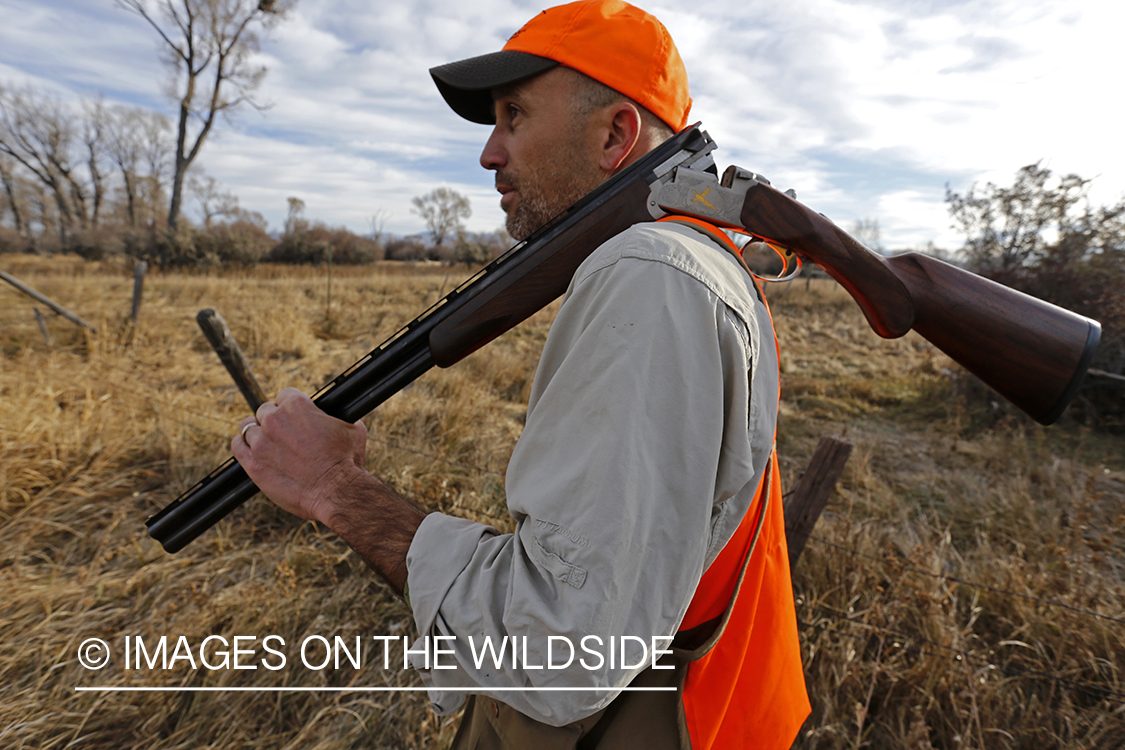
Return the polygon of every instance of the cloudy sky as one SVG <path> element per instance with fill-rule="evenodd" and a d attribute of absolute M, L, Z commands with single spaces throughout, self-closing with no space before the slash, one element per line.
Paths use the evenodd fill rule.
<path fill-rule="evenodd" d="M 1096 203 L 1117 202 L 1125 193 L 1125 151 L 1120 144 L 1122 65 L 1117 36 L 1125 23 L 1125 4 L 1106 0 L 713 0 L 705 4 L 641 0 L 636 4 L 657 15 L 670 30 L 687 65 L 695 103 L 690 120 L 701 121 L 717 143 L 720 168 L 731 162 L 766 175 L 780 188 L 795 188 L 801 200 L 845 227 L 864 217 L 878 220 L 887 247 L 959 246 L 943 201 L 946 185 L 959 192 L 986 180 L 1008 185 L 1019 167 L 1040 160 L 1056 174 L 1075 173 L 1094 180 L 1091 194 Z M 503 224 L 492 179 L 476 162 L 488 128 L 462 121 L 446 108 L 426 72 L 434 65 L 499 49 L 507 37 L 544 6 L 541 0 L 298 0 L 295 12 L 263 41 L 261 57 L 269 71 L 258 96 L 270 106 L 262 112 L 246 109 L 214 135 L 199 159 L 205 170 L 278 229 L 283 224 L 288 196 L 304 199 L 310 218 L 368 233 L 373 215 L 384 216 L 386 231 L 402 234 L 422 231 L 422 221 L 409 210 L 411 198 L 443 184 L 469 195 L 474 209 L 469 228 L 484 232 Z M 0 85 L 31 85 L 64 98 L 101 95 L 108 101 L 172 112 L 155 34 L 143 21 L 107 0 L 0 0 Z"/>

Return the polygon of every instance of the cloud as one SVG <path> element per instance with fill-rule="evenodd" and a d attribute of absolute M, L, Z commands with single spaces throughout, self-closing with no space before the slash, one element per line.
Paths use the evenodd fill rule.
<path fill-rule="evenodd" d="M 935 241 L 954 243 L 943 201 L 945 184 L 962 191 L 974 182 L 1010 183 L 1018 167 L 1041 159 L 1053 170 L 1094 177 L 1094 200 L 1115 202 L 1125 190 L 1125 152 L 1116 147 L 1118 114 L 1111 90 L 1119 65 L 1115 35 L 1125 23 L 1125 5 L 1094 0 L 893 0 L 717 0 L 708 6 L 639 0 L 671 29 L 690 73 L 694 113 L 720 145 L 716 160 L 760 171 L 845 227 L 863 217 L 878 218 L 887 246 L 913 246 Z M 244 207 L 260 211 L 279 227 L 289 194 L 306 200 L 309 216 L 364 232 L 375 209 L 390 210 L 389 232 L 421 231 L 421 220 L 409 212 L 409 198 L 444 184 L 472 197 L 472 229 L 492 229 L 502 222 L 491 177 L 476 162 L 489 129 L 462 121 L 445 106 L 426 72 L 435 65 L 493 50 L 546 4 L 543 0 L 426 0 L 409 3 L 371 3 L 367 0 L 300 0 L 290 17 L 263 38 L 260 60 L 270 70 L 258 93 L 267 110 L 244 109 L 205 146 L 199 163 L 240 198 Z M 156 37 L 143 21 L 104 0 L 0 0 L 0 83 L 26 83 L 73 98 L 103 92 L 110 103 L 140 104 L 174 114 L 161 90 L 169 74 L 159 61 Z"/>
<path fill-rule="evenodd" d="M 104 94 L 109 98 L 124 103 L 152 106 L 160 100 L 160 87 L 164 77 L 163 70 L 156 60 L 156 43 L 146 30 L 142 20 L 107 2 L 79 2 L 15 0 L 1 0 L 0 15 L 4 20 L 0 27 L 0 64 L 19 70 L 28 77 L 50 81 L 77 94 L 91 95 Z"/>
<path fill-rule="evenodd" d="M 944 189 L 935 187 L 923 190 L 915 189 L 895 190 L 881 194 L 873 205 L 871 214 L 879 217 L 882 240 L 885 247 L 892 250 L 915 249 L 930 243 L 939 248 L 949 249 L 958 246 L 960 239 L 951 227 L 951 220 L 944 204 Z M 912 242 L 904 242 L 899 238 L 910 237 Z"/>
<path fill-rule="evenodd" d="M 939 74 L 966 73 L 974 73 L 987 71 L 999 64 L 1017 60 L 1022 56 L 1019 46 L 1008 40 L 1000 37 L 984 37 L 968 34 L 957 40 L 959 44 L 968 48 L 971 54 L 969 58 L 962 63 L 939 70 Z"/>
<path fill-rule="evenodd" d="M 289 196 L 305 200 L 307 216 L 333 226 L 347 226 L 356 231 L 366 231 L 369 218 L 380 210 L 387 212 L 386 230 L 396 234 L 409 234 L 422 230 L 421 220 L 410 212 L 410 199 L 440 184 L 456 189 L 470 198 L 474 211 L 469 227 L 475 231 L 490 231 L 503 224 L 503 216 L 498 207 L 498 197 L 490 183 L 476 183 L 451 179 L 436 181 L 432 174 L 406 169 L 390 160 L 361 156 L 324 144 L 300 144 L 243 133 L 226 133 L 209 146 L 201 159 L 204 170 L 225 185 L 234 186 L 243 207 L 261 212 L 275 229 L 283 225 Z"/>

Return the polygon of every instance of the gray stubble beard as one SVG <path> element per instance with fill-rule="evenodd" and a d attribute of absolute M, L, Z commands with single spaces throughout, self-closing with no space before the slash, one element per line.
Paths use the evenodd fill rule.
<path fill-rule="evenodd" d="M 503 175 L 520 194 L 520 199 L 506 217 L 506 229 L 513 239 L 520 241 L 545 224 L 607 179 L 608 175 L 588 158 L 580 159 L 577 144 L 571 142 L 560 148 L 550 160 L 540 168 L 535 167 L 527 168 L 517 176 Z M 502 175 L 497 174 L 498 182 Z"/>

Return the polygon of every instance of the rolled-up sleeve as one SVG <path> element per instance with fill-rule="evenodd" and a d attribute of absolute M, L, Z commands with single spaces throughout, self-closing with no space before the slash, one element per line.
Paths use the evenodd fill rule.
<path fill-rule="evenodd" d="M 516 532 L 504 535 L 487 526 L 438 514 L 426 517 L 408 553 L 409 588 L 415 621 L 422 637 L 446 636 L 445 648 L 453 648 L 457 669 L 420 669 L 436 711 L 448 714 L 464 701 L 460 687 L 497 698 L 533 718 L 556 726 L 576 721 L 606 706 L 652 659 L 641 660 L 655 637 L 663 648 L 678 628 L 705 567 L 725 540 L 716 531 L 732 526 L 724 516 L 744 496 L 754 473 L 748 431 L 749 375 L 757 343 L 755 326 L 723 286 L 741 283 L 720 250 L 710 246 L 708 262 L 720 271 L 700 270 L 682 231 L 628 231 L 592 255 L 576 274 L 551 331 L 536 374 L 526 422 L 505 478 L 509 509 L 516 521 Z M 508 643 L 505 659 L 480 658 L 486 638 L 494 647 Z M 569 648 L 573 658 L 565 669 L 549 668 L 566 661 Z"/>

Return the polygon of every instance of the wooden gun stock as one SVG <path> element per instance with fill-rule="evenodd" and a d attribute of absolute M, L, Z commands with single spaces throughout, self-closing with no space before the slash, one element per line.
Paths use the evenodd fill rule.
<path fill-rule="evenodd" d="M 1100 338 L 1100 323 L 925 255 L 910 253 L 886 259 L 888 264 L 906 284 L 915 309 L 914 330 L 1037 421 L 1046 425 L 1056 421 L 1074 396 L 1083 379 Z"/>
<path fill-rule="evenodd" d="M 741 215 L 744 227 L 753 234 L 790 250 L 820 266 L 854 297 L 874 331 L 885 338 L 895 338 L 913 329 L 1038 422 L 1048 425 L 1056 421 L 1079 387 L 1101 335 L 1098 322 L 1014 290 L 928 256 L 912 253 L 887 258 L 872 252 L 826 218 L 760 181 L 748 189 Z"/>

